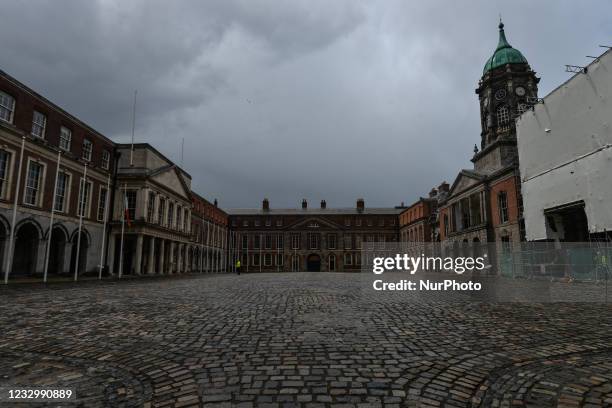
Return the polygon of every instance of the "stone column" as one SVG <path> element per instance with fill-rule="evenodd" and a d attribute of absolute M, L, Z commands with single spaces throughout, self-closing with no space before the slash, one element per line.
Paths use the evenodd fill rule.
<path fill-rule="evenodd" d="M 143 247 L 143 237 L 142 233 L 137 235 L 136 248 L 136 255 L 134 268 L 137 275 L 141 274 L 142 259 Z"/>
<path fill-rule="evenodd" d="M 183 250 L 184 244 L 180 243 L 178 247 L 177 268 L 177 273 L 182 273 L 183 271 Z"/>
<path fill-rule="evenodd" d="M 174 262 L 175 264 L 174 253 L 175 245 L 176 245 L 174 241 L 171 241 L 170 244 L 170 250 L 168 262 L 169 266 L 168 267 L 168 273 L 170 274 L 174 273 Z"/>
<path fill-rule="evenodd" d="M 152 235 L 150 238 L 149 248 L 148 261 L 148 269 L 147 273 L 150 274 L 154 274 L 155 270 L 154 271 L 155 263 L 155 239 Z"/>
<path fill-rule="evenodd" d="M 114 274 L 114 263 L 115 253 L 116 237 L 113 233 L 109 235 L 108 250 L 108 255 L 106 259 L 109 267 L 109 273 L 110 275 Z"/>
<path fill-rule="evenodd" d="M 159 274 L 163 274 L 167 273 L 165 265 L 165 240 L 161 238 L 160 247 L 160 252 L 159 263 L 160 267 Z"/>

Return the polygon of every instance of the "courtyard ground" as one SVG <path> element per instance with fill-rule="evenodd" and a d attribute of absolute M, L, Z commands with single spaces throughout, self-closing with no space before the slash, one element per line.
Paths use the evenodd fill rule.
<path fill-rule="evenodd" d="M 288 273 L 167 277 L 119 281 L 60 283 L 49 285 L 14 285 L 0 288 L 0 385 L 43 385 L 76 389 L 77 401 L 62 406 L 180 407 L 185 406 L 264 406 L 275 407 L 478 406 L 589 407 L 612 406 L 612 306 L 601 303 L 487 303 L 410 294 L 384 297 L 363 289 L 357 274 L 327 273 Z"/>

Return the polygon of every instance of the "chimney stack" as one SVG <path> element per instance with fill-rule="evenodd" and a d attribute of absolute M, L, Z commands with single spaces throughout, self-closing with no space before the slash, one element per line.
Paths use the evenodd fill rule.
<path fill-rule="evenodd" d="M 307 209 L 307 201 L 308 200 L 304 199 L 302 201 L 302 209 Z"/>
<path fill-rule="evenodd" d="M 326 209 L 326 202 L 325 200 L 321 200 L 320 207 L 322 209 Z"/>
<path fill-rule="evenodd" d="M 445 181 L 443 181 L 438 188 L 439 193 L 448 192 L 449 192 L 449 184 Z"/>
<path fill-rule="evenodd" d="M 358 212 L 363 212 L 363 211 L 365 207 L 364 199 L 363 198 L 359 198 L 358 200 L 357 198 L 356 207 Z"/>
<path fill-rule="evenodd" d="M 269 211 L 269 200 L 266 198 L 264 198 L 262 202 L 262 210 L 265 211 Z"/>
<path fill-rule="evenodd" d="M 438 193 L 436 188 L 432 188 L 432 189 L 429 193 L 429 197 L 431 198 L 435 198 L 437 196 L 437 192 Z"/>
<path fill-rule="evenodd" d="M 216 198 L 214 200 L 214 207 L 218 207 L 218 202 Z"/>

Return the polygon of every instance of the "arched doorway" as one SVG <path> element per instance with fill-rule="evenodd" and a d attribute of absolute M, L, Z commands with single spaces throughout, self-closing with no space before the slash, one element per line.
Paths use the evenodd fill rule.
<path fill-rule="evenodd" d="M 312 272 L 319 272 L 321 269 L 321 259 L 319 255 L 315 254 L 312 254 L 308 256 L 307 261 L 307 271 Z"/>
<path fill-rule="evenodd" d="M 57 226 L 53 228 L 51 235 L 49 252 L 48 269 L 48 274 L 60 274 L 64 273 L 64 261 L 65 247 L 68 240 L 66 232 L 61 227 Z"/>
<path fill-rule="evenodd" d="M 81 231 L 80 236 L 79 260 L 78 267 L 78 275 L 83 275 L 86 271 L 87 257 L 89 242 L 87 235 L 84 231 Z M 75 233 L 72 240 L 72 246 L 70 268 L 70 273 L 74 275 L 77 254 L 78 242 L 77 238 L 79 234 Z"/>
<path fill-rule="evenodd" d="M 36 263 L 38 255 L 38 245 L 40 237 L 38 228 L 32 222 L 27 222 L 18 228 L 15 237 L 15 246 L 13 254 L 13 262 L 12 273 L 19 275 L 32 275 L 35 273 Z"/>
<path fill-rule="evenodd" d="M 336 270 L 336 257 L 333 253 L 332 255 L 329 255 L 328 264 L 328 271 L 332 272 Z"/>

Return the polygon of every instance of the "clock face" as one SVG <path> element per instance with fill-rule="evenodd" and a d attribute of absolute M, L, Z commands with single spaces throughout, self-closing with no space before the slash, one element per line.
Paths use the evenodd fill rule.
<path fill-rule="evenodd" d="M 524 96 L 526 92 L 525 89 L 526 88 L 521 87 L 517 87 L 515 90 L 515 91 L 518 96 Z"/>
<path fill-rule="evenodd" d="M 500 89 L 495 92 L 495 97 L 497 100 L 501 100 L 505 98 L 506 96 L 506 90 L 504 89 Z"/>

